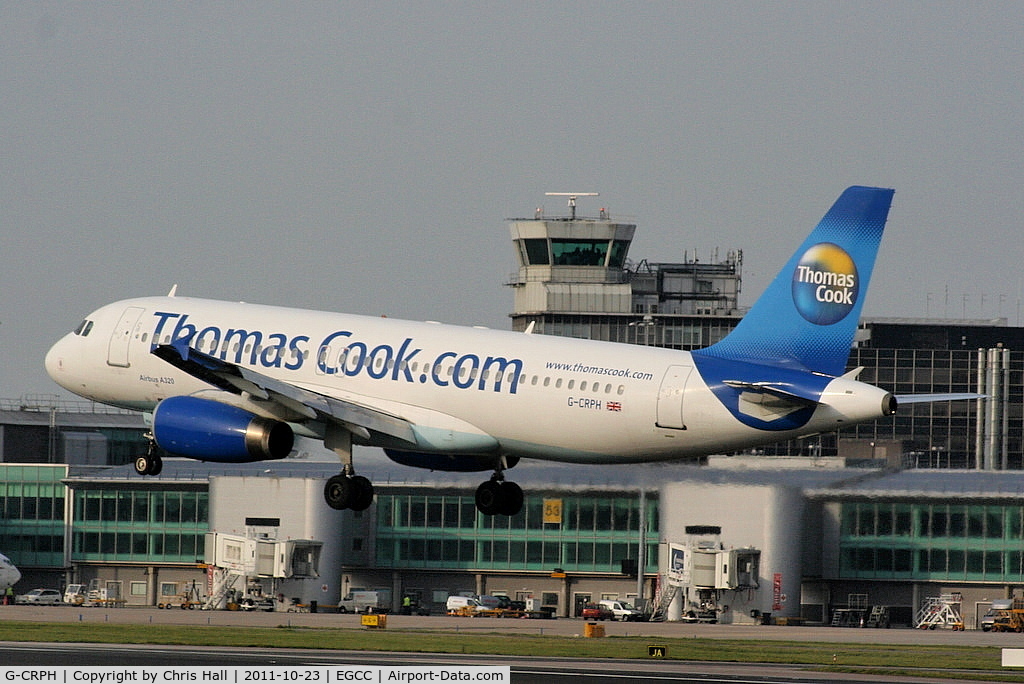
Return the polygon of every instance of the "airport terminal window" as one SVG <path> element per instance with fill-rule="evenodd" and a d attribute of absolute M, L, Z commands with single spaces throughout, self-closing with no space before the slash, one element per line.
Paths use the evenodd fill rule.
<path fill-rule="evenodd" d="M 845 575 L 880 578 L 895 577 L 921 577 L 934 580 L 999 581 L 1021 581 L 1024 577 L 1023 557 L 1020 551 L 1023 510 L 1021 506 L 934 504 L 847 503 L 842 506 L 840 570 Z M 869 514 L 873 509 L 878 513 L 873 518 Z"/>
<path fill-rule="evenodd" d="M 639 523 L 634 500 L 619 501 L 603 506 L 609 525 L 594 527 L 596 499 L 591 497 L 565 497 L 563 522 L 558 525 L 543 525 L 543 498 L 528 499 L 522 512 L 510 518 L 505 516 L 482 516 L 477 513 L 471 496 L 383 496 L 378 501 L 376 563 L 382 567 L 405 564 L 442 569 L 448 567 L 508 569 L 521 568 L 537 570 L 563 566 L 588 571 L 619 572 L 618 560 L 629 556 Z M 651 500 L 647 508 L 652 533 L 656 535 L 657 505 Z M 590 529 L 577 529 L 580 507 L 590 511 L 582 517 L 591 521 Z M 424 512 L 423 524 L 415 526 L 407 524 L 418 517 L 410 512 L 417 507 Z M 657 558 L 657 543 L 647 556 Z M 622 541 L 615 541 L 615 535 L 622 535 Z"/>

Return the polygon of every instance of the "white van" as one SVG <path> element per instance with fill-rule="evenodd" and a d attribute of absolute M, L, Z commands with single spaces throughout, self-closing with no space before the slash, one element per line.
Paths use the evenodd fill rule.
<path fill-rule="evenodd" d="M 639 621 L 643 619 L 643 614 L 637 610 L 628 602 L 617 600 L 602 600 L 598 603 L 612 612 L 615 620 L 622 621 Z"/>
<path fill-rule="evenodd" d="M 453 595 L 448 597 L 446 604 L 446 612 L 449 614 L 463 614 L 467 612 L 474 612 L 481 609 L 480 603 L 477 599 L 470 597 Z"/>
<path fill-rule="evenodd" d="M 360 613 L 387 612 L 388 605 L 382 599 L 379 591 L 354 590 L 338 602 L 338 609 L 340 613 Z"/>

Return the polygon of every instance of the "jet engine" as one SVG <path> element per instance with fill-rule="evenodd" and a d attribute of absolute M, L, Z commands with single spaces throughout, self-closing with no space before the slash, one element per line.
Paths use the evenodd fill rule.
<path fill-rule="evenodd" d="M 409 466 L 439 471 L 456 472 L 481 472 L 495 469 L 498 459 L 496 454 L 466 454 L 432 453 L 403 451 L 391 449 L 384 449 L 385 453 L 389 459 L 399 464 Z M 508 457 L 506 467 L 511 468 L 520 461 L 518 457 Z"/>
<path fill-rule="evenodd" d="M 259 416 L 237 407 L 211 400 L 185 396 L 176 396 L 161 400 L 153 414 L 153 436 L 157 444 L 168 453 L 204 461 L 239 463 L 284 458 L 292 451 L 294 440 L 293 430 L 287 423 Z"/>

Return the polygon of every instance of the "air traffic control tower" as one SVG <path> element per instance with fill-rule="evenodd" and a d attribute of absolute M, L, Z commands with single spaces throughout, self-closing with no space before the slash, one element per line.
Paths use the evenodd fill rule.
<path fill-rule="evenodd" d="M 550 196 L 568 197 L 569 217 L 547 217 L 540 208 L 533 219 L 510 219 L 510 227 L 519 270 L 510 283 L 514 290 L 513 329 L 525 330 L 530 321 L 535 321 L 535 332 L 553 334 L 551 330 L 544 330 L 544 318 L 536 315 L 554 312 L 566 314 L 594 313 L 609 314 L 627 314 L 631 312 L 631 287 L 625 276 L 624 270 L 627 254 L 636 228 L 634 224 L 612 222 L 603 208 L 597 218 L 577 217 L 576 202 L 579 197 L 595 197 L 598 193 L 546 193 Z"/>
<path fill-rule="evenodd" d="M 680 263 L 627 263 L 627 256 L 637 225 L 612 220 L 604 208 L 594 217 L 577 216 L 577 199 L 596 197 L 598 193 L 546 193 L 551 196 L 568 198 L 568 216 L 552 217 L 539 208 L 532 219 L 508 219 L 518 267 L 508 283 L 514 290 L 512 329 L 524 332 L 531 324 L 535 333 L 685 349 L 708 345 L 725 335 L 739 321 L 738 300 L 742 252 L 732 250 L 724 261 L 701 262 L 695 256 Z"/>

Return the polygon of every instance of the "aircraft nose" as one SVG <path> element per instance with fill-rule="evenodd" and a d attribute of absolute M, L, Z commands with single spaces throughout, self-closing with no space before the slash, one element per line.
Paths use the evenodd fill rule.
<path fill-rule="evenodd" d="M 44 363 L 47 374 L 58 384 L 66 388 L 69 380 L 67 360 L 68 358 L 68 342 L 66 336 L 54 344 L 48 351 L 45 357 Z"/>

